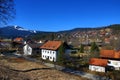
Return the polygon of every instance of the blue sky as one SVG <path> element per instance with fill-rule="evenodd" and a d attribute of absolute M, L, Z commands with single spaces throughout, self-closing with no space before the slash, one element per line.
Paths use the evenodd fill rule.
<path fill-rule="evenodd" d="M 18 25 L 23 27 L 27 29 L 33 30 L 46 31 L 54 31 L 67 30 L 80 27 L 97 27 L 104 26 L 112 24 L 119 24 L 120 22 L 120 0 L 15 0 L 16 7 L 15 5 L 16 11 L 16 18 L 12 21 L 14 22 L 9 23 L 9 25 Z"/>

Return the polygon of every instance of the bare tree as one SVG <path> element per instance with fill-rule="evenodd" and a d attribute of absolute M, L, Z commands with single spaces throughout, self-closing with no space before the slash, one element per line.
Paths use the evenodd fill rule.
<path fill-rule="evenodd" d="M 15 14 L 14 1 L 15 0 L 0 0 L 0 26 L 1 26 L 8 23 L 10 21 L 14 18 Z"/>

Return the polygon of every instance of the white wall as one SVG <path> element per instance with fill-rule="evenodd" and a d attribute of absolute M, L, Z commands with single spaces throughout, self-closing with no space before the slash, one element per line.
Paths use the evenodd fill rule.
<path fill-rule="evenodd" d="M 97 66 L 93 65 L 89 65 L 89 70 L 94 71 L 101 72 L 105 72 L 105 67 Z"/>
<path fill-rule="evenodd" d="M 24 55 L 31 55 L 32 53 L 32 48 L 28 45 L 26 44 L 23 48 Z"/>
<path fill-rule="evenodd" d="M 108 60 L 108 64 L 106 65 L 111 66 L 112 66 L 116 69 L 114 70 L 120 70 L 120 61 L 114 60 Z"/>
<path fill-rule="evenodd" d="M 57 54 L 56 56 L 57 52 L 52 50 L 47 50 L 43 49 L 41 50 L 42 54 L 41 52 L 42 59 L 47 60 L 45 59 L 49 59 L 51 61 L 56 61 Z"/>

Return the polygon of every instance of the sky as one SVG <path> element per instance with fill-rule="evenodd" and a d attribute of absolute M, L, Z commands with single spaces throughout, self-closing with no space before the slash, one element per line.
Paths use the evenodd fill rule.
<path fill-rule="evenodd" d="M 113 24 L 120 24 L 120 0 L 15 0 L 16 15 L 14 20 L 8 24 L 11 25 L 18 25 L 23 27 L 24 28 L 32 30 L 47 31 L 54 31 L 69 30 L 74 28 L 97 27 L 105 26 Z"/>

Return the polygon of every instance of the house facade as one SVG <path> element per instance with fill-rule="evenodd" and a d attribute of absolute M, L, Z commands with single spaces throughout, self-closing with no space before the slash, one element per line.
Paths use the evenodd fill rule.
<path fill-rule="evenodd" d="M 32 53 L 32 49 L 27 43 L 23 48 L 23 49 L 24 54 L 22 55 L 31 55 Z"/>
<path fill-rule="evenodd" d="M 47 60 L 45 59 L 50 59 L 48 60 L 52 61 L 56 62 L 57 56 L 57 51 L 52 50 L 42 49 L 41 51 L 42 55 L 42 59 Z"/>
<path fill-rule="evenodd" d="M 92 65 L 89 65 L 89 70 L 99 72 L 105 72 L 105 67 Z"/>
<path fill-rule="evenodd" d="M 50 61 L 56 62 L 58 58 L 59 53 L 60 54 L 64 54 L 65 52 L 65 50 L 63 51 L 64 50 L 60 51 L 59 51 L 61 47 L 61 45 L 63 49 L 64 46 L 62 46 L 63 44 L 63 42 L 61 41 L 48 41 L 40 47 L 41 49 L 41 56 L 43 60 L 47 60 L 48 59 Z"/>
<path fill-rule="evenodd" d="M 112 66 L 116 69 L 114 70 L 120 70 L 120 61 L 116 60 L 108 60 L 107 66 L 108 64 L 108 66 Z"/>

